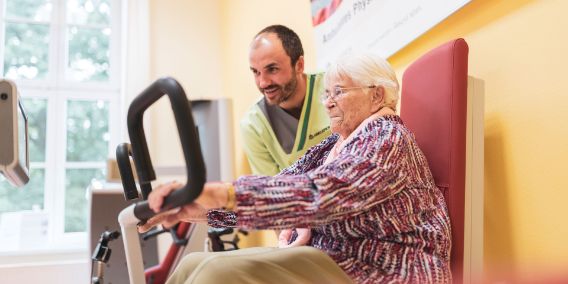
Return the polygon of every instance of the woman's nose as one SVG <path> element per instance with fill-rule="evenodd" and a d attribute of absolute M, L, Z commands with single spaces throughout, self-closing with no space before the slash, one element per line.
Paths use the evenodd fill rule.
<path fill-rule="evenodd" d="M 336 104 L 332 99 L 328 98 L 324 100 L 323 103 L 326 108 L 330 109 L 336 106 Z"/>

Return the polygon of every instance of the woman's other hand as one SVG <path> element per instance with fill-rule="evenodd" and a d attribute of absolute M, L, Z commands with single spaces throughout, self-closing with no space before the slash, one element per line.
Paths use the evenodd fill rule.
<path fill-rule="evenodd" d="M 290 229 L 282 230 L 279 236 L 278 248 L 296 247 L 307 245 L 311 237 L 311 230 L 307 228 L 297 228 L 295 229 Z M 295 230 L 296 234 L 293 234 Z"/>

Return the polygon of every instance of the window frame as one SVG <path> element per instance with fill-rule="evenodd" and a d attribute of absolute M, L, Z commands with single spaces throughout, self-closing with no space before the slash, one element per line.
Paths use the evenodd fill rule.
<path fill-rule="evenodd" d="M 48 72 L 45 79 L 32 80 L 28 79 L 15 79 L 20 93 L 24 99 L 31 98 L 46 99 L 46 129 L 45 162 L 30 162 L 30 168 L 40 167 L 44 169 L 44 210 L 49 213 L 49 226 L 47 250 L 86 250 L 88 246 L 87 238 L 89 219 L 85 232 L 77 232 L 65 233 L 65 197 L 66 171 L 72 169 L 105 169 L 106 161 L 76 162 L 68 162 L 66 155 L 67 133 L 67 102 L 71 100 L 90 101 L 103 100 L 108 103 L 109 135 L 108 150 L 107 157 L 111 156 L 119 142 L 121 129 L 121 97 L 122 67 L 123 63 L 120 56 L 123 49 L 122 26 L 124 22 L 124 16 L 122 10 L 124 5 L 122 0 L 109 0 L 111 6 L 110 23 L 111 33 L 109 39 L 109 81 L 101 82 L 75 82 L 67 80 L 68 48 L 67 39 L 68 35 L 66 14 L 67 0 L 51 0 L 52 6 L 49 28 Z M 7 0 L 0 0 L 0 71 L 4 77 L 5 27 L 5 22 L 22 21 L 22 23 L 46 23 L 46 22 L 6 17 Z M 23 249 L 22 254 L 30 253 L 30 250 Z M 32 249 L 32 251 L 45 251 L 45 249 Z M 68 26 L 77 26 L 75 23 Z"/>

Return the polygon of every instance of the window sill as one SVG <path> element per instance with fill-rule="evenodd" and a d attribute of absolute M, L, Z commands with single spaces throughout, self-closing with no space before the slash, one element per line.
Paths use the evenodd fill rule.
<path fill-rule="evenodd" d="M 4 268 L 26 266 L 45 265 L 59 263 L 87 263 L 90 259 L 90 254 L 85 245 L 74 245 L 76 246 L 39 248 L 29 249 L 24 249 L 9 251 L 0 251 L 0 268 Z"/>

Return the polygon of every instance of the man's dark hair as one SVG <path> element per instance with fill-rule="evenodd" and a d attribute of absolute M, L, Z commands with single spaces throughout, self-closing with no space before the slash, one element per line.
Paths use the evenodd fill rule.
<path fill-rule="evenodd" d="M 304 55 L 304 53 L 301 41 L 297 34 L 292 30 L 285 26 L 281 25 L 272 25 L 265 28 L 258 33 L 255 37 L 256 37 L 264 33 L 272 33 L 276 34 L 281 41 L 286 54 L 290 57 L 292 66 L 295 66 L 296 62 L 298 61 L 299 57 Z"/>

